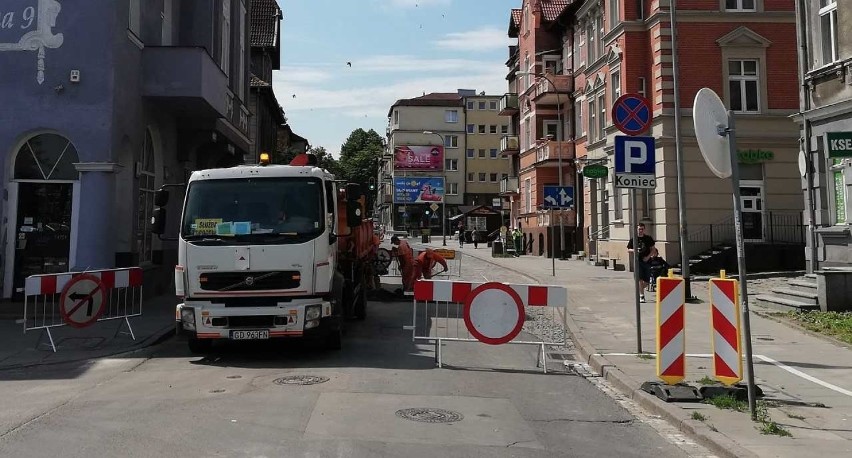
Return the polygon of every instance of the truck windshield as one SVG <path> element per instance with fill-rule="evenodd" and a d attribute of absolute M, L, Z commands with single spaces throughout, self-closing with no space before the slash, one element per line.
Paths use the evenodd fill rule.
<path fill-rule="evenodd" d="M 316 178 L 242 178 L 238 179 L 204 180 L 193 182 L 189 187 L 180 234 L 186 239 L 227 241 L 231 239 L 253 243 L 284 243 L 316 237 L 324 231 L 323 188 L 321 180 Z"/>

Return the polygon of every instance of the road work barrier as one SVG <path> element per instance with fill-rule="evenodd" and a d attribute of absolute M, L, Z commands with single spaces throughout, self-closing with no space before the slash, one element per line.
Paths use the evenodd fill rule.
<path fill-rule="evenodd" d="M 670 270 L 669 277 L 657 277 L 656 294 L 657 341 L 657 376 L 671 386 L 680 382 L 685 378 L 685 286 L 683 277 L 674 277 Z"/>
<path fill-rule="evenodd" d="M 47 334 L 51 348 L 56 352 L 56 348 L 50 329 L 61 326 L 84 328 L 99 321 L 116 320 L 123 320 L 132 339 L 136 340 L 129 319 L 142 314 L 142 269 L 137 267 L 128 268 L 35 275 L 26 277 L 24 291 L 24 303 L 23 332 L 41 329 Z M 122 326 L 118 327 L 116 335 L 121 331 Z"/>
<path fill-rule="evenodd" d="M 561 346 L 566 345 L 567 313 L 567 292 L 564 287 L 539 285 L 513 285 L 495 282 L 476 283 L 440 280 L 422 280 L 415 283 L 413 305 L 412 324 L 403 328 L 412 331 L 413 341 L 426 341 L 435 344 L 435 356 L 438 367 L 443 367 L 442 345 L 446 342 L 475 342 L 495 346 L 507 344 L 538 345 L 537 365 L 546 373 L 546 345 Z"/>
<path fill-rule="evenodd" d="M 740 314 L 738 281 L 734 279 L 727 279 L 724 271 L 720 271 L 720 278 L 709 279 L 709 284 L 711 307 L 711 320 L 713 332 L 712 340 L 713 356 L 713 377 L 725 385 L 733 385 L 742 380 L 743 376 L 743 365 L 740 328 Z"/>

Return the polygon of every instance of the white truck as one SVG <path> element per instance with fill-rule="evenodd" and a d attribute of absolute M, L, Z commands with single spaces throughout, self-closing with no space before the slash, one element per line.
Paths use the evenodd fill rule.
<path fill-rule="evenodd" d="M 345 319 L 351 317 L 363 319 L 366 315 L 366 291 L 373 283 L 372 261 L 379 242 L 373 233 L 372 221 L 363 218 L 364 200 L 357 184 L 340 185 L 330 173 L 316 166 L 316 157 L 301 154 L 289 165 L 268 165 L 268 156 L 259 165 L 205 170 L 193 172 L 187 184 L 178 239 L 178 263 L 175 268 L 175 292 L 182 300 L 175 311 L 178 331 L 187 335 L 190 350 L 196 353 L 208 351 L 215 339 L 254 340 L 298 337 L 322 339 L 325 347 L 339 349 Z M 150 231 L 163 237 L 169 192 L 164 188 L 157 192 Z"/>

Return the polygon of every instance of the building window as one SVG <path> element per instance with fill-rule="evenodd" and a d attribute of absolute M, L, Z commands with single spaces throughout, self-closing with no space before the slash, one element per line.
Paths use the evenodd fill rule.
<path fill-rule="evenodd" d="M 587 27 L 586 32 L 588 45 L 587 47 L 588 63 L 591 65 L 597 59 L 596 50 L 597 50 L 596 41 L 595 24 L 592 20 Z"/>
<path fill-rule="evenodd" d="M 619 0 L 610 0 L 607 6 L 609 21 L 609 30 L 612 30 L 619 22 Z"/>
<path fill-rule="evenodd" d="M 473 124 L 467 124 L 467 133 L 472 134 L 476 133 L 475 132 L 475 125 Z"/>
<path fill-rule="evenodd" d="M 448 123 L 458 123 L 458 110 L 446 110 L 445 113 L 445 122 Z"/>
<path fill-rule="evenodd" d="M 491 125 L 490 124 L 489 129 L 490 134 L 497 134 L 498 132 L 497 127 L 499 126 L 495 125 Z"/>
<path fill-rule="evenodd" d="M 825 65 L 834 62 L 838 60 L 838 42 L 837 5 L 836 0 L 820 0 L 820 6 L 819 13 L 820 21 L 819 32 L 821 36 L 822 58 L 822 64 Z"/>
<path fill-rule="evenodd" d="M 532 196 L 531 179 L 527 178 L 524 182 L 524 213 L 532 213 Z"/>
<path fill-rule="evenodd" d="M 526 59 L 527 74 L 525 76 L 525 89 L 529 89 L 532 85 L 532 76 L 534 72 L 534 63 L 530 62 L 528 55 Z"/>
<path fill-rule="evenodd" d="M 529 118 L 525 120 L 525 134 L 524 138 L 525 140 L 523 147 L 524 151 L 532 147 L 532 135 L 531 122 Z"/>
<path fill-rule="evenodd" d="M 398 110 L 394 110 L 394 124 L 397 125 L 399 124 L 400 116 L 400 114 Z"/>
<path fill-rule="evenodd" d="M 470 182 L 474 182 L 474 173 L 468 173 L 467 176 L 467 181 Z"/>
<path fill-rule="evenodd" d="M 611 85 L 612 103 L 613 103 L 621 96 L 620 77 L 620 72 L 617 70 L 613 70 L 610 76 Z"/>
<path fill-rule="evenodd" d="M 729 81 L 730 109 L 735 112 L 752 113 L 760 112 L 759 99 L 759 85 L 758 64 L 758 60 L 729 60 L 728 65 L 729 69 L 728 74 Z"/>
<path fill-rule="evenodd" d="M 485 110 L 486 108 L 486 102 L 484 101 L 479 101 L 478 104 L 478 109 L 481 110 Z"/>
<path fill-rule="evenodd" d="M 467 152 L 467 158 L 471 158 L 471 159 L 475 157 L 475 150 L 470 148 L 466 150 Z"/>
<path fill-rule="evenodd" d="M 624 189 L 620 188 L 615 188 L 615 192 L 613 193 L 614 205 L 613 204 L 614 212 L 614 216 L 615 220 L 623 220 L 623 201 Z"/>
<path fill-rule="evenodd" d="M 478 157 L 481 158 L 486 158 L 486 150 L 484 149 L 479 149 L 478 152 Z"/>
<path fill-rule="evenodd" d="M 646 92 L 646 81 L 645 77 L 639 77 L 638 80 L 639 85 L 639 89 L 637 92 L 644 97 L 647 97 Z"/>
<path fill-rule="evenodd" d="M 485 134 L 486 132 L 486 125 L 480 125 L 479 124 L 478 129 L 479 134 Z"/>
<path fill-rule="evenodd" d="M 456 135 L 447 135 L 444 139 L 444 146 L 447 148 L 458 148 L 458 136 Z"/>
<path fill-rule="evenodd" d="M 508 134 L 508 125 L 502 125 L 501 128 L 501 134 Z"/>
<path fill-rule="evenodd" d="M 543 122 L 544 137 L 552 140 L 558 140 L 559 138 L 558 125 L 558 121 L 552 121 L 548 120 Z"/>
<path fill-rule="evenodd" d="M 458 195 L 458 183 L 447 183 L 447 195 Z"/>
<path fill-rule="evenodd" d="M 229 75 L 231 44 L 231 0 L 222 0 L 222 5 L 221 42 L 221 55 L 220 64 L 222 69 L 226 75 Z"/>
<path fill-rule="evenodd" d="M 495 111 L 498 109 L 498 102 L 495 100 L 493 100 L 489 102 L 489 109 Z"/>
<path fill-rule="evenodd" d="M 153 244 L 152 233 L 147 229 L 154 207 L 154 195 L 156 191 L 155 182 L 155 167 L 153 139 L 150 130 L 146 129 L 141 157 L 141 161 L 137 164 L 138 186 L 138 203 L 136 237 L 136 249 L 140 263 L 148 263 L 152 262 Z"/>
<path fill-rule="evenodd" d="M 490 180 L 492 183 L 496 183 L 498 180 L 498 174 L 496 173 L 490 173 L 490 177 L 489 175 Z"/>
<path fill-rule="evenodd" d="M 141 7 L 140 2 L 143 0 L 129 0 L 129 9 L 128 28 L 137 38 L 141 38 Z"/>
<path fill-rule="evenodd" d="M 756 0 L 726 0 L 725 5 L 725 9 L 728 11 L 756 11 Z"/>
<path fill-rule="evenodd" d="M 597 138 L 597 134 L 596 130 L 597 124 L 597 113 L 595 99 L 593 94 L 588 101 L 588 111 L 589 115 L 588 126 L 588 136 L 589 142 L 594 142 Z"/>
<path fill-rule="evenodd" d="M 583 132 L 584 127 L 582 113 L 582 100 L 577 100 L 574 107 L 575 121 L 575 125 L 578 131 L 575 133 L 578 138 L 584 136 L 584 130 Z"/>
<path fill-rule="evenodd" d="M 600 111 L 600 115 L 598 121 L 598 140 L 606 138 L 605 129 L 607 123 L 606 108 L 605 95 L 605 91 L 602 90 L 598 95 L 598 106 Z"/>
<path fill-rule="evenodd" d="M 493 148 L 489 151 L 491 159 L 495 159 L 498 158 L 498 149 L 494 148 Z"/>
<path fill-rule="evenodd" d="M 456 159 L 445 159 L 445 166 L 447 171 L 457 171 L 458 169 L 458 160 Z"/>
<path fill-rule="evenodd" d="M 501 180 L 507 179 L 508 178 L 508 174 L 506 173 L 502 173 L 501 176 Z"/>
<path fill-rule="evenodd" d="M 467 104 L 467 109 L 470 110 L 474 110 L 475 108 L 475 103 L 472 101 L 468 101 Z"/>
<path fill-rule="evenodd" d="M 246 44 L 245 40 L 246 36 L 247 12 L 245 5 L 240 2 L 239 19 L 240 26 L 239 33 L 239 56 L 237 82 L 238 88 L 237 92 L 241 100 L 247 103 L 246 92 L 247 87 L 246 82 Z M 166 8 L 171 9 L 171 0 L 165 0 Z M 171 28 L 171 18 L 167 27 Z M 169 33 L 169 40 L 171 40 L 171 33 Z M 169 16 L 172 14 L 169 11 Z"/>
<path fill-rule="evenodd" d="M 15 156 L 14 178 L 20 180 L 79 180 L 79 175 L 74 164 L 79 162 L 78 154 L 74 145 L 67 139 L 55 134 L 41 134 L 27 140 Z"/>
<path fill-rule="evenodd" d="M 597 39 L 596 44 L 596 54 L 597 58 L 604 57 L 604 21 L 602 15 L 598 15 L 593 21 L 594 31 L 596 35 Z"/>
<path fill-rule="evenodd" d="M 479 175 L 479 182 L 485 182 L 486 180 L 486 173 L 484 172 L 480 172 Z"/>
<path fill-rule="evenodd" d="M 642 208 L 642 212 L 641 214 L 643 219 L 651 219 L 652 199 L 653 195 L 651 189 L 641 189 Z"/>

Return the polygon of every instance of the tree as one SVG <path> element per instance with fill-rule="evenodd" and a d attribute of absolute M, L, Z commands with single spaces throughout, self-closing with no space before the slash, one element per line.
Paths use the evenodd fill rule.
<path fill-rule="evenodd" d="M 327 170 L 339 178 L 341 174 L 340 165 L 338 161 L 332 157 L 332 156 L 322 145 L 317 147 L 313 147 L 308 150 L 308 153 L 314 154 L 318 160 L 319 167 Z"/>
<path fill-rule="evenodd" d="M 384 140 L 374 129 L 366 130 L 359 128 L 352 132 L 341 148 L 340 160 L 341 178 L 354 183 L 358 183 L 366 187 L 371 178 L 375 179 L 378 173 L 380 159 L 384 149 Z"/>

